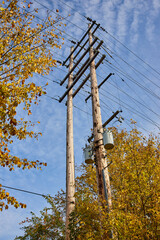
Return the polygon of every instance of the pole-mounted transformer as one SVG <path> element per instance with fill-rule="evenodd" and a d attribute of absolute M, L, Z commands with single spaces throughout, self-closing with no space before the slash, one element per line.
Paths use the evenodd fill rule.
<path fill-rule="evenodd" d="M 103 133 L 103 142 L 105 150 L 109 150 L 113 149 L 114 145 L 113 135 L 111 131 L 109 130 L 105 130 Z M 86 145 L 84 149 L 83 149 L 85 161 L 86 164 L 92 164 L 94 162 L 93 157 L 93 150 L 94 150 L 91 144 L 90 145 Z"/>
<path fill-rule="evenodd" d="M 113 149 L 114 145 L 113 135 L 111 131 L 107 130 L 105 132 L 104 130 L 103 137 L 104 148 L 107 150 Z"/>
<path fill-rule="evenodd" d="M 84 149 L 83 150 L 85 161 L 86 164 L 90 164 L 94 163 L 93 156 L 93 149 L 91 145 L 86 145 Z"/>

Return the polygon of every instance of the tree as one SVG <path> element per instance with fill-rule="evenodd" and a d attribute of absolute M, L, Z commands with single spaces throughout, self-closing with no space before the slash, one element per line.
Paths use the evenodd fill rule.
<path fill-rule="evenodd" d="M 106 208 L 104 210 L 98 202 L 96 191 L 96 177 L 95 169 L 84 165 L 84 172 L 78 179 L 76 197 L 77 201 L 75 212 L 71 218 L 72 220 L 70 225 L 73 239 L 74 239 L 75 234 L 77 239 L 100 239 L 100 237 L 106 235 L 106 240 L 111 230 L 114 239 L 158 239 L 159 232 L 158 231 L 160 219 L 160 183 L 159 179 L 160 173 L 160 146 L 159 139 L 151 135 L 147 138 L 134 127 L 130 132 L 123 130 L 120 132 L 113 128 L 115 146 L 113 150 L 107 152 L 107 159 L 109 164 L 109 170 L 111 182 L 112 196 L 112 201 L 113 205 L 112 209 L 109 213 Z"/>
<path fill-rule="evenodd" d="M 57 65 L 51 50 L 55 48 L 61 48 L 60 41 L 62 33 L 56 28 L 62 24 L 61 18 L 57 13 L 57 18 L 54 20 L 48 15 L 47 19 L 41 23 L 36 24 L 34 12 L 30 11 L 31 3 L 27 5 L 24 0 L 23 7 L 21 2 L 17 0 L 5 0 L 0 7 L 0 165 L 3 167 L 8 167 L 11 172 L 15 167 L 22 168 L 22 169 L 39 168 L 47 163 L 43 163 L 36 160 L 30 161 L 26 159 L 22 159 L 17 156 L 12 155 L 9 148 L 10 144 L 13 144 L 15 139 L 22 140 L 28 137 L 38 138 L 40 133 L 36 133 L 30 128 L 35 125 L 30 121 L 23 118 L 25 111 L 28 113 L 28 117 L 32 114 L 31 109 L 31 104 L 38 104 L 40 95 L 45 94 L 45 92 L 41 86 L 35 84 L 30 78 L 39 74 L 43 75 L 48 73 Z M 9 195 L 0 184 L 0 199 L 7 201 L 1 202 L 0 211 L 4 208 L 7 209 L 9 204 L 13 204 L 16 208 L 20 206 L 25 208 L 25 204 L 19 204 L 17 200 Z M 18 109 L 20 105 L 23 106 L 24 112 L 21 113 L 22 117 L 16 115 Z M 36 13 L 39 10 L 35 9 Z"/>
<path fill-rule="evenodd" d="M 32 211 L 31 214 L 32 215 L 31 219 L 26 219 L 26 220 L 22 222 L 22 224 L 26 223 L 30 224 L 27 226 L 21 227 L 23 228 L 25 232 L 24 236 L 17 237 L 14 239 L 25 240 L 30 240 L 28 239 L 36 240 L 40 239 L 47 240 L 64 240 L 65 238 L 65 227 L 64 216 L 64 212 L 59 209 L 56 203 L 56 197 L 54 198 L 48 196 L 46 197 L 45 197 L 50 206 L 51 207 L 45 208 L 41 211 L 40 212 L 40 217 L 37 217 Z M 60 195 L 58 195 L 59 199 Z"/>
<path fill-rule="evenodd" d="M 107 152 L 107 159 L 109 166 L 109 170 L 111 182 L 112 196 L 112 201 L 113 205 L 112 210 L 108 213 L 108 207 L 103 207 L 99 202 L 97 193 L 96 170 L 94 166 L 82 164 L 78 170 L 81 171 L 81 175 L 76 178 L 76 204 L 75 211 L 71 213 L 69 226 L 71 234 L 70 239 L 110 239 L 109 235 L 112 233 L 112 239 L 120 240 L 129 239 L 140 239 L 145 240 L 154 239 L 159 239 L 160 205 L 160 183 L 159 179 L 160 173 L 160 146 L 159 139 L 155 136 L 151 135 L 147 138 L 134 127 L 129 133 L 125 129 L 119 132 L 114 127 L 113 130 L 115 146 L 113 150 Z M 65 208 L 64 203 L 65 199 L 65 195 L 63 194 L 57 196 L 56 206 L 59 211 L 64 212 Z"/>
<path fill-rule="evenodd" d="M 111 175 L 113 192 L 113 209 L 112 218 L 114 229 L 113 229 L 117 234 L 119 239 L 158 239 L 158 227 L 160 220 L 160 183 L 159 179 L 160 173 L 160 145 L 159 138 L 151 134 L 148 138 L 144 137 L 135 127 L 128 133 L 122 130 L 120 134 L 115 134 L 115 144 L 117 147 L 109 154 L 108 158 L 114 162 L 110 167 L 110 171 Z"/>

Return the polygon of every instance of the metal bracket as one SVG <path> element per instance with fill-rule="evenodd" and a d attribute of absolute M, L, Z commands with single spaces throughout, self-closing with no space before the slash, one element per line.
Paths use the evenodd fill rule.
<path fill-rule="evenodd" d="M 110 166 L 111 162 L 112 163 L 112 159 L 111 161 L 104 169 L 105 169 Z"/>

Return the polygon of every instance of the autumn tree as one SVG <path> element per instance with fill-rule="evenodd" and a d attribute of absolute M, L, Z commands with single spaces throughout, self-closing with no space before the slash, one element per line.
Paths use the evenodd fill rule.
<path fill-rule="evenodd" d="M 100 239 L 104 239 L 104 235 L 106 235 L 106 240 L 111 232 L 114 239 L 122 240 L 125 239 L 149 239 L 159 239 L 160 207 L 160 183 L 159 179 L 160 173 L 160 146 L 159 139 L 152 135 L 147 138 L 134 127 L 129 133 L 125 130 L 119 132 L 115 129 L 112 129 L 114 136 L 115 145 L 114 149 L 106 153 L 109 166 L 112 194 L 112 209 L 109 213 L 107 208 L 102 208 L 97 199 L 96 176 L 95 168 L 83 165 L 83 174 L 77 178 L 76 205 L 75 211 L 72 216 L 70 225 L 72 238 L 73 240 L 76 235 L 76 239 Z"/>
<path fill-rule="evenodd" d="M 49 206 L 40 211 L 40 217 L 36 216 L 32 211 L 31 213 L 32 217 L 29 219 L 24 220 L 21 224 L 26 224 L 28 225 L 21 228 L 25 231 L 25 232 L 24 236 L 20 236 L 15 238 L 17 240 L 28 240 L 30 239 L 35 240 L 39 239 L 48 240 L 64 240 L 65 238 L 65 227 L 64 216 L 65 212 L 61 210 L 63 205 L 64 208 L 64 205 L 61 200 L 61 207 L 59 209 L 60 203 L 60 202 L 57 202 L 57 197 L 60 198 L 64 198 L 64 194 L 62 193 L 58 195 L 54 198 L 53 198 L 49 196 L 45 197 Z"/>
<path fill-rule="evenodd" d="M 56 65 L 56 61 L 53 55 L 52 50 L 55 48 L 61 48 L 60 41 L 62 33 L 56 28 L 61 26 L 61 18 L 58 14 L 54 20 L 49 14 L 44 21 L 37 23 L 34 13 L 38 11 L 37 9 L 31 11 L 31 2 L 12 0 L 5 0 L 0 6 L 0 163 L 1 167 L 8 167 L 9 171 L 12 171 L 16 167 L 24 169 L 36 168 L 46 164 L 33 159 L 32 162 L 26 159 L 22 159 L 17 156 L 12 155 L 10 151 L 10 144 L 14 144 L 14 139 L 22 140 L 27 137 L 31 137 L 37 138 L 40 133 L 36 133 L 30 129 L 35 125 L 31 121 L 25 120 L 24 115 L 26 111 L 28 113 L 28 117 L 32 114 L 31 109 L 31 104 L 38 104 L 39 97 L 46 92 L 40 85 L 36 85 L 34 80 L 37 74 L 43 75 L 48 74 Z M 0 185 L 0 198 L 1 200 L 0 211 L 4 208 L 8 209 L 8 204 L 14 205 L 17 209 L 20 205 L 13 196 L 12 198 Z M 21 114 L 17 114 L 17 110 L 21 104 L 23 111 Z M 21 203 L 21 207 L 25 207 L 25 205 Z M 32 80 L 31 77 L 35 77 Z"/>
<path fill-rule="evenodd" d="M 95 166 L 82 164 L 78 169 L 79 175 L 76 179 L 76 204 L 75 211 L 71 213 L 69 226 L 71 235 L 70 234 L 70 239 L 78 239 L 76 240 L 89 239 L 95 240 L 104 239 L 109 239 L 112 235 L 112 239 L 121 240 L 127 240 L 140 239 L 142 240 L 159 239 L 160 234 L 159 230 L 160 226 L 160 183 L 159 179 L 160 173 L 160 148 L 159 139 L 152 135 L 146 137 L 134 127 L 130 132 L 123 130 L 119 132 L 114 127 L 113 130 L 115 146 L 113 150 L 107 151 L 107 159 L 109 166 L 112 194 L 112 210 L 108 213 L 108 206 L 104 207 L 99 203 L 97 192 L 97 188 L 96 171 Z M 54 200 L 53 200 L 57 208 L 61 213 L 65 213 L 65 196 L 62 191 L 62 194 L 58 194 Z M 42 234 L 39 239 L 43 239 Z M 27 229 L 26 227 L 25 234 Z"/>

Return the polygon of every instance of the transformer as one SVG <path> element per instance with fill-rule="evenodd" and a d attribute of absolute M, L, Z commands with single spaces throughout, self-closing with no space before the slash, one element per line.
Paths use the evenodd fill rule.
<path fill-rule="evenodd" d="M 93 158 L 92 149 L 92 148 L 89 144 L 88 146 L 86 145 L 87 146 L 83 149 L 85 161 L 86 164 L 92 164 L 94 162 Z"/>
<path fill-rule="evenodd" d="M 104 131 L 103 135 L 103 139 L 104 147 L 106 150 L 112 149 L 114 146 L 114 144 L 112 132 L 107 130 L 108 131 Z"/>

